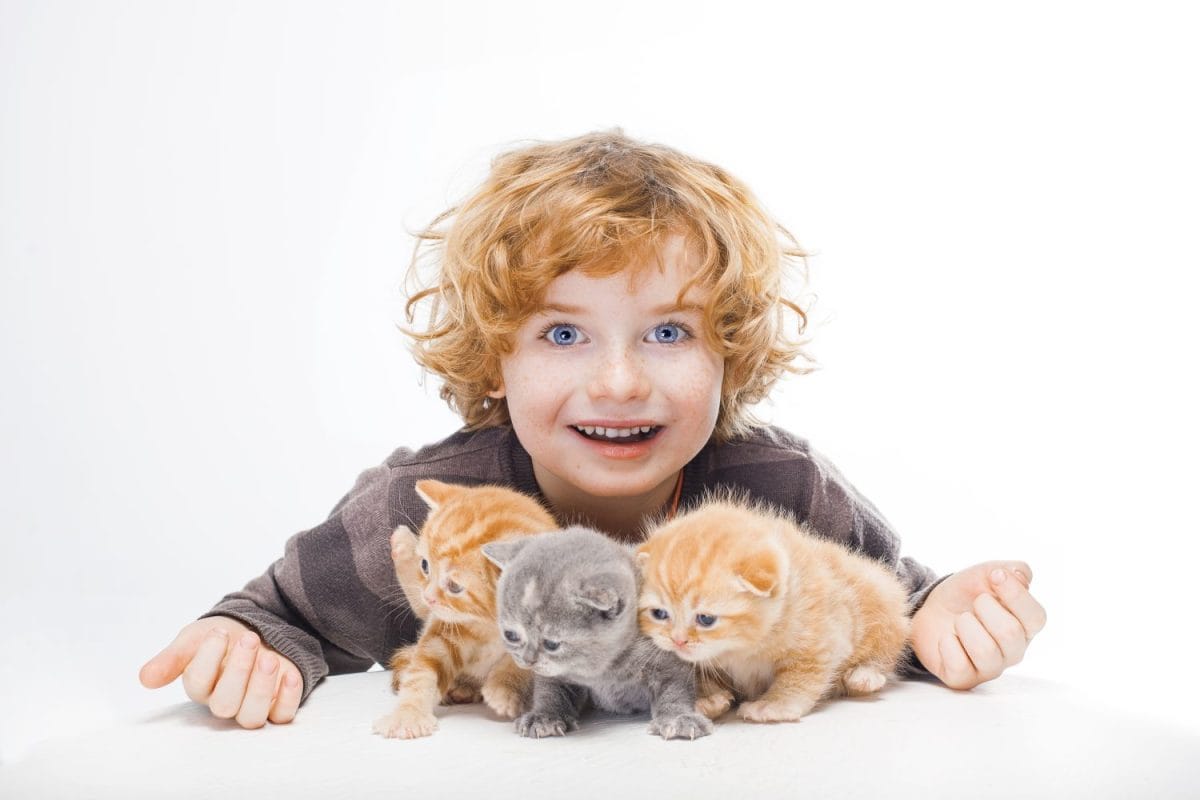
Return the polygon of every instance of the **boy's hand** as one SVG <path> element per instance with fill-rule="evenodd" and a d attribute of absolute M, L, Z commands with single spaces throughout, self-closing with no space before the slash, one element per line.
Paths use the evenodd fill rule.
<path fill-rule="evenodd" d="M 300 702 L 302 683 L 298 668 L 288 659 L 260 644 L 258 635 L 236 620 L 226 617 L 208 617 L 185 626 L 171 644 L 141 668 L 138 678 L 145 687 L 154 689 L 167 685 L 182 675 L 184 688 L 190 699 L 209 708 L 214 716 L 225 719 L 234 718 L 243 728 L 261 728 L 268 719 L 274 723 L 286 723 L 292 721 Z"/>
<path fill-rule="evenodd" d="M 912 619 L 911 640 L 915 655 L 926 668 L 948 686 L 957 689 L 968 689 L 999 676 L 1005 669 L 1021 661 L 1028 644 L 1045 625 L 1046 612 L 1028 591 L 1033 571 L 1023 562 L 994 561 L 980 564 L 950 576 L 934 589 Z"/>

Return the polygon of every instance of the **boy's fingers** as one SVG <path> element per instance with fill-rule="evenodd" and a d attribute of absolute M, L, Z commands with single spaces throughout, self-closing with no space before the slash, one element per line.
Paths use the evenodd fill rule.
<path fill-rule="evenodd" d="M 235 719 L 241 727 L 251 729 L 260 728 L 265 724 L 275 691 L 280 661 L 278 656 L 261 648 L 248 681 L 245 695 Z"/>
<path fill-rule="evenodd" d="M 208 701 L 209 708 L 213 715 L 223 719 L 233 718 L 240 710 L 245 694 L 250 675 L 258 650 L 258 636 L 251 632 L 246 632 L 233 642 L 226 662 Z"/>
<path fill-rule="evenodd" d="M 978 682 L 975 670 L 968 657 L 958 637 L 951 634 L 942 637 L 938 642 L 938 650 L 941 660 L 942 670 L 938 677 L 948 686 L 955 689 L 969 689 Z"/>
<path fill-rule="evenodd" d="M 283 668 L 283 676 L 275 700 L 268 717 L 272 723 L 284 724 L 292 721 L 298 708 L 302 691 L 302 681 L 296 668 L 285 661 Z"/>
<path fill-rule="evenodd" d="M 995 567 L 1011 572 L 1017 577 L 1026 589 L 1030 588 L 1033 578 L 1033 572 L 1030 566 L 1026 562 L 1020 561 L 1002 561 L 993 563 Z"/>
<path fill-rule="evenodd" d="M 182 684 L 188 697 L 195 702 L 202 704 L 207 703 L 217 680 L 222 662 L 228 647 L 228 634 L 222 629 L 217 628 L 211 631 L 201 639 L 200 643 L 183 672 Z"/>
<path fill-rule="evenodd" d="M 977 597 L 974 604 L 975 615 L 1002 652 L 1004 668 L 1021 662 L 1028 643 L 1025 631 L 1021 623 L 992 595 L 985 593 Z"/>
<path fill-rule="evenodd" d="M 1022 626 L 1027 641 L 1031 639 L 1044 628 L 1046 621 L 1046 611 L 1027 589 L 1027 584 L 1023 586 L 1020 581 L 1011 580 L 1004 570 L 995 570 L 989 579 L 1000 601 L 1013 615 Z"/>
<path fill-rule="evenodd" d="M 978 683 L 997 677 L 1004 670 L 1004 659 L 1002 651 L 977 617 L 972 612 L 965 612 L 955 617 L 955 631 L 966 653 L 976 670 Z"/>
<path fill-rule="evenodd" d="M 152 689 L 160 688 L 172 682 L 182 674 L 192 659 L 204 637 L 203 632 L 189 626 L 184 628 L 168 646 L 143 665 L 139 673 L 139 680 L 144 687 Z"/>

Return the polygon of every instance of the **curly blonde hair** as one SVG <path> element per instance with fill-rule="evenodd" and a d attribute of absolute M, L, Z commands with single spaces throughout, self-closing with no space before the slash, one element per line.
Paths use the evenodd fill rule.
<path fill-rule="evenodd" d="M 666 236 L 682 235 L 700 264 L 679 295 L 680 300 L 694 283 L 705 289 L 706 343 L 724 358 L 721 404 L 713 436 L 722 442 L 760 423 L 748 411 L 785 372 L 802 373 L 811 369 L 793 364 L 798 356 L 809 362 L 802 336 L 808 320 L 804 310 L 782 293 L 786 266 L 803 263 L 805 253 L 787 231 L 771 219 L 744 184 L 720 168 L 665 146 L 634 141 L 618 129 L 523 147 L 497 156 L 483 184 L 461 204 L 445 211 L 419 233 L 408 275 L 413 289 L 405 308 L 416 361 L 443 380 L 440 394 L 472 429 L 508 424 L 507 402 L 487 395 L 499 386 L 500 359 L 512 351 L 513 334 L 540 306 L 549 282 L 575 268 L 597 277 L 616 274 L 655 255 Z M 422 331 L 411 327 L 418 307 L 428 301 L 427 324 Z M 421 265 L 432 263 L 436 277 L 421 288 Z"/>

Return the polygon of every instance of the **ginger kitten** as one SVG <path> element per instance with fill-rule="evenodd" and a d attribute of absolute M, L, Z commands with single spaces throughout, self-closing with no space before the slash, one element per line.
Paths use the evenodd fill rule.
<path fill-rule="evenodd" d="M 698 710 L 715 719 L 739 700 L 738 716 L 755 722 L 792 721 L 803 717 L 823 698 L 842 692 L 859 696 L 879 691 L 895 669 L 906 643 L 909 625 L 906 589 L 884 565 L 817 536 L 782 513 L 735 499 L 713 499 L 654 530 L 636 552 L 645 582 L 639 603 L 641 629 L 661 648 L 699 666 Z"/>
<path fill-rule="evenodd" d="M 388 737 L 415 738 L 432 734 L 438 724 L 432 710 L 444 695 L 456 700 L 471 700 L 477 686 L 490 709 L 511 719 L 523 711 L 531 678 L 508 657 L 496 626 L 495 589 L 500 570 L 483 556 L 482 545 L 557 529 L 553 518 L 535 499 L 500 486 L 461 486 L 423 479 L 414 485 L 418 494 L 432 509 L 418 538 L 404 525 L 396 530 L 391 541 L 397 576 L 415 612 L 428 620 L 417 642 L 398 649 L 390 662 L 398 702 L 392 713 L 375 721 L 374 732 Z"/>

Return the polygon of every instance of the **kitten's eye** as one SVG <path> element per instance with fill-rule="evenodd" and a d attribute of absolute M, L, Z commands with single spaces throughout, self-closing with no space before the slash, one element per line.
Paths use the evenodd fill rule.
<path fill-rule="evenodd" d="M 516 643 L 520 641 L 520 635 L 516 631 L 509 629 L 504 629 L 503 634 L 504 638 L 509 642 Z"/>
<path fill-rule="evenodd" d="M 423 574 L 428 575 L 429 573 L 429 564 L 427 559 L 422 558 L 420 564 L 420 568 Z"/>
<path fill-rule="evenodd" d="M 452 594 L 460 594 L 463 590 L 465 588 L 453 581 L 449 581 L 446 586 L 446 589 Z"/>
<path fill-rule="evenodd" d="M 557 324 L 550 327 L 544 334 L 545 338 L 553 344 L 561 346 L 566 346 L 577 344 L 583 336 L 574 325 L 564 324 Z"/>
<path fill-rule="evenodd" d="M 543 640 L 543 646 L 546 651 L 552 652 L 557 651 L 560 647 L 561 643 L 559 642 L 548 640 Z"/>
<path fill-rule="evenodd" d="M 661 621 L 665 620 L 669 618 L 669 613 L 665 609 L 659 608 L 654 608 L 650 610 L 651 616 L 655 619 Z"/>
<path fill-rule="evenodd" d="M 717 619 L 716 615 L 706 614 L 697 614 L 695 618 L 697 624 L 701 627 L 708 628 L 714 625 Z"/>

